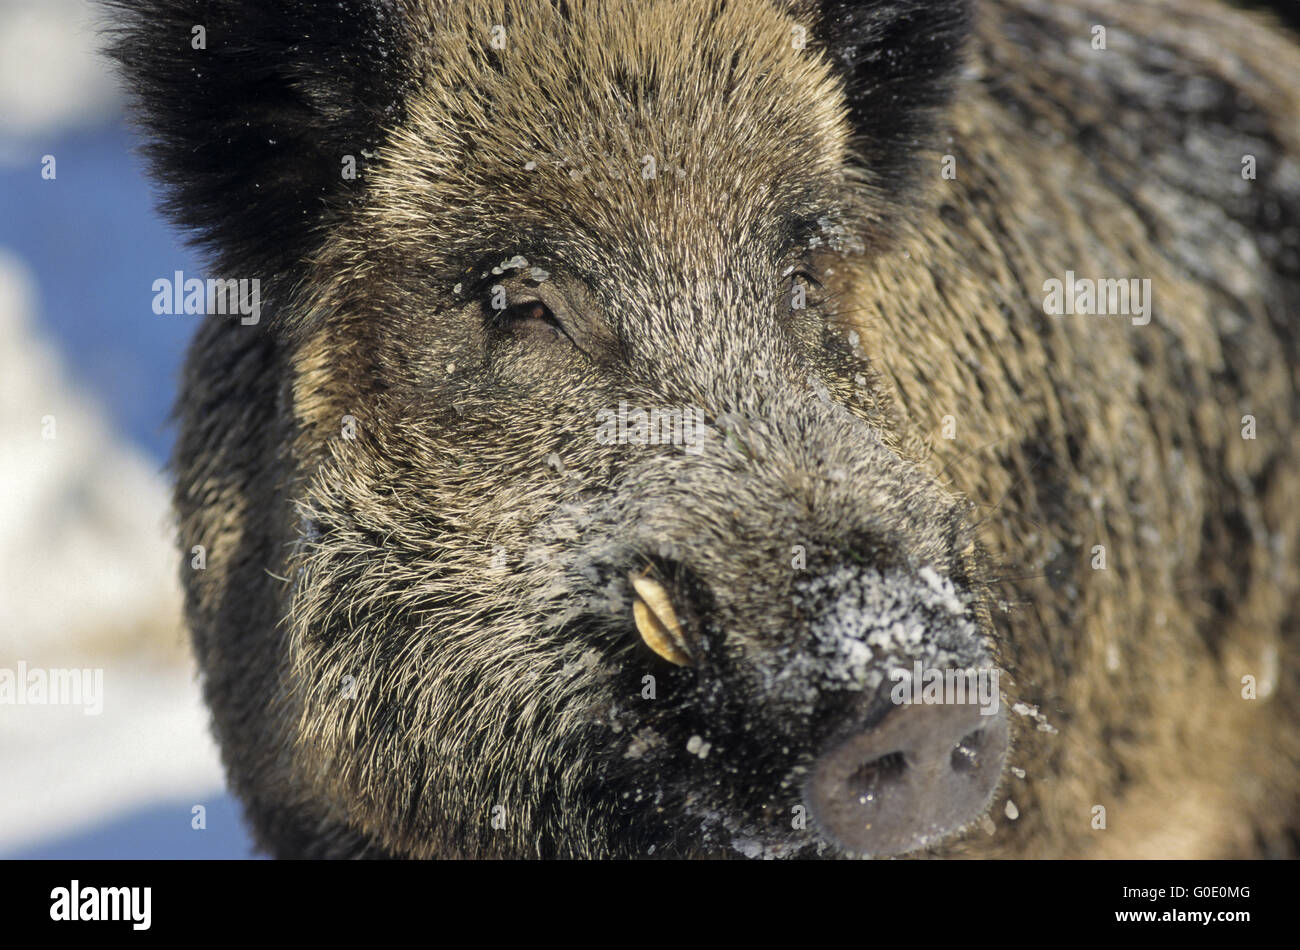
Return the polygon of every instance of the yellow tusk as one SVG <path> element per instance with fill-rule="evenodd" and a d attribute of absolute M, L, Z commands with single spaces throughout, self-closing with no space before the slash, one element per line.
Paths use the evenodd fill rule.
<path fill-rule="evenodd" d="M 691 659 L 684 649 L 685 639 L 667 593 L 661 584 L 644 575 L 632 574 L 630 579 L 637 595 L 633 604 L 634 619 L 639 633 L 651 649 L 665 659 L 679 666 L 691 666 Z"/>

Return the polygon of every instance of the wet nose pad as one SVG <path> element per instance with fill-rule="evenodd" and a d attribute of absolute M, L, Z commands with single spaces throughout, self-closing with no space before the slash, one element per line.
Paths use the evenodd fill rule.
<path fill-rule="evenodd" d="M 977 818 L 985 810 L 1000 779 L 1007 753 L 1008 729 L 1004 712 L 982 716 L 978 704 L 914 704 L 894 707 L 877 726 L 854 735 L 818 758 L 806 787 L 805 799 L 813 817 L 824 832 L 846 850 L 867 855 L 894 855 L 917 849 Z"/>

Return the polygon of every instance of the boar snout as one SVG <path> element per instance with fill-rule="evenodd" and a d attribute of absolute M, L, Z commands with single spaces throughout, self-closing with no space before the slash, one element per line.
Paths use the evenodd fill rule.
<path fill-rule="evenodd" d="M 1008 733 L 1004 712 L 985 717 L 973 703 L 893 706 L 881 722 L 843 741 L 818 758 L 805 792 L 805 802 L 823 832 L 846 850 L 865 855 L 893 855 L 915 850 L 962 827 L 983 813 L 999 781 L 1007 755 Z"/>
<path fill-rule="evenodd" d="M 900 672 L 990 672 L 992 647 L 982 575 L 966 508 L 888 446 L 868 424 L 799 393 L 769 395 L 767 416 L 705 413 L 711 424 L 696 453 L 674 446 L 628 447 L 622 477 L 591 505 L 564 505 L 544 530 L 575 540 L 536 556 L 537 566 L 563 564 L 611 641 L 622 645 L 628 691 L 641 690 L 647 669 L 658 676 L 658 698 L 635 705 L 636 717 L 620 719 L 620 734 L 640 737 L 609 757 L 630 797 L 680 798 L 688 815 L 729 829 L 723 840 L 760 841 L 774 853 L 900 854 L 931 844 L 979 818 L 1000 781 L 1009 742 L 995 677 L 975 695 L 905 700 L 893 695 Z M 798 806 L 812 819 L 803 831 L 782 818 Z"/>

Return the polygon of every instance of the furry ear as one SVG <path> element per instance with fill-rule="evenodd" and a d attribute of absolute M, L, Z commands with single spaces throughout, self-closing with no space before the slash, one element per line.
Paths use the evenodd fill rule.
<path fill-rule="evenodd" d="M 843 74 L 857 151 L 874 185 L 892 195 L 908 190 L 911 159 L 919 142 L 932 132 L 937 110 L 946 103 L 952 81 L 962 62 L 962 47 L 971 27 L 971 0 L 813 0 L 829 59 Z"/>
<path fill-rule="evenodd" d="M 384 130 L 401 119 L 408 46 L 405 17 L 397 0 L 102 0 L 115 17 L 108 31 L 110 48 L 137 100 L 137 118 L 149 140 L 146 152 L 155 176 L 166 187 L 165 211 L 200 246 L 216 252 L 216 262 L 228 276 L 289 274 L 315 248 L 322 233 L 363 189 L 364 155 L 378 144 Z M 355 159 L 355 175 L 350 177 L 346 156 Z"/>

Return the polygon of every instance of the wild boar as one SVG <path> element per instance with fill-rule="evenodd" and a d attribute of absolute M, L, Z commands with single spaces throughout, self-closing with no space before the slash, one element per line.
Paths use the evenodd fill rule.
<path fill-rule="evenodd" d="M 258 281 L 260 319 L 209 314 L 196 331 L 179 396 L 175 496 L 189 626 L 227 770 L 261 847 L 278 856 L 1213 856 L 1294 854 L 1300 789 L 1297 643 L 1296 300 L 1300 298 L 1300 49 L 1277 25 L 1208 0 L 343 0 L 115 0 L 114 54 L 135 91 L 150 158 L 174 220 L 209 254 L 214 279 Z M 970 674 L 987 701 L 907 699 L 934 672 Z"/>

